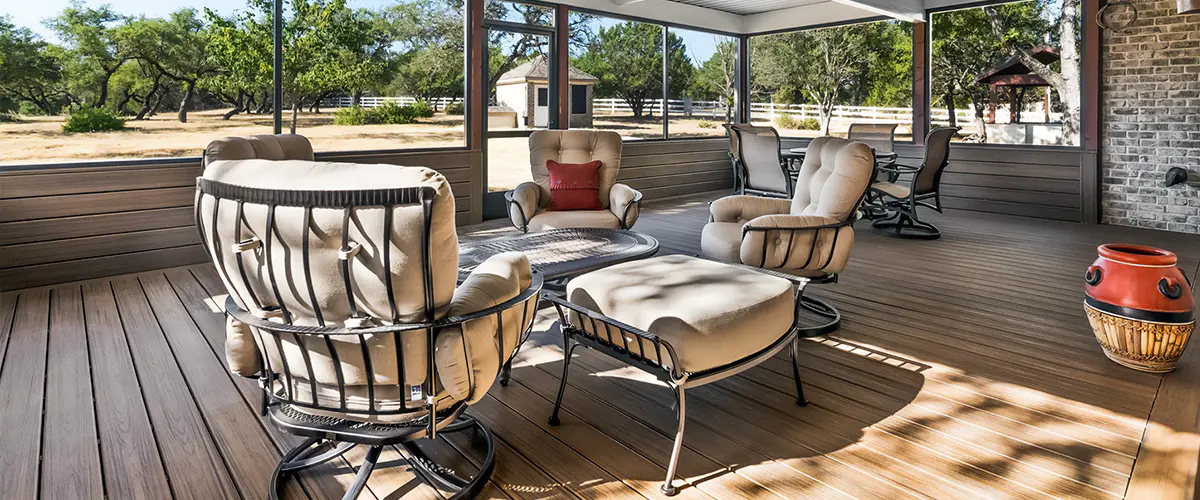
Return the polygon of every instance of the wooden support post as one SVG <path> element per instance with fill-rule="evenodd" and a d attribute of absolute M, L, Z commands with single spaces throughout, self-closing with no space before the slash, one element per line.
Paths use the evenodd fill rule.
<path fill-rule="evenodd" d="M 751 123 L 751 108 L 749 64 L 749 49 L 750 37 L 742 35 L 738 40 L 737 55 L 735 61 L 735 104 L 737 108 L 733 118 L 736 123 Z"/>
<path fill-rule="evenodd" d="M 487 52 L 487 30 L 483 27 L 485 0 L 467 0 L 467 22 L 470 30 L 467 39 L 467 63 L 468 89 L 466 103 L 467 147 L 472 150 L 482 150 L 484 146 L 487 115 L 487 102 L 488 98 L 486 86 Z"/>
<path fill-rule="evenodd" d="M 570 37 L 569 28 L 569 7 L 560 4 L 555 7 L 556 27 L 555 54 L 559 77 L 557 82 L 558 92 L 558 129 L 569 129 L 571 110 L 570 74 L 569 41 Z"/>
<path fill-rule="evenodd" d="M 1101 172 L 1099 162 L 1101 100 L 1100 94 L 1101 78 L 1101 30 L 1096 23 L 1087 21 L 1095 18 L 1102 4 L 1102 0 L 1084 0 L 1081 2 L 1083 25 L 1083 46 L 1081 75 L 1082 95 L 1080 106 L 1080 121 L 1081 143 L 1084 153 L 1081 157 L 1080 191 L 1081 195 L 1082 222 L 1090 224 L 1100 223 L 1101 215 Z"/>
<path fill-rule="evenodd" d="M 912 138 L 915 145 L 921 146 L 930 128 L 930 124 L 928 112 L 929 106 L 929 89 L 927 73 L 929 56 L 927 40 L 928 35 L 926 22 L 914 22 L 912 34 L 913 60 L 913 88 L 912 111 Z"/>

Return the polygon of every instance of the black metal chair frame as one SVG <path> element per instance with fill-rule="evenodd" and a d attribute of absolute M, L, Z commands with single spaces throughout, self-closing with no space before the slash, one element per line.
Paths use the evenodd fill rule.
<path fill-rule="evenodd" d="M 454 493 L 452 498 L 473 498 L 485 486 L 495 467 L 495 445 L 493 435 L 481 422 L 464 414 L 467 405 L 463 400 L 447 405 L 437 398 L 437 374 L 433 355 L 437 339 L 443 329 L 494 315 L 502 333 L 503 313 L 521 306 L 523 312 L 517 347 L 526 340 L 535 318 L 543 279 L 539 272 L 533 271 L 531 284 L 517 296 L 498 305 L 463 316 L 435 319 L 430 240 L 435 189 L 428 187 L 342 191 L 273 190 L 245 187 L 199 178 L 194 216 L 202 241 L 213 251 L 219 273 L 230 283 L 239 283 L 250 295 L 245 298 L 234 288 L 225 305 L 227 314 L 251 327 L 263 367 L 258 379 L 263 390 L 260 411 L 283 431 L 307 438 L 281 458 L 270 479 L 270 498 L 277 498 L 279 480 L 286 475 L 335 459 L 361 443 L 370 447 L 344 499 L 357 498 L 374 469 L 384 446 L 401 445 L 411 454 L 410 465 L 426 479 Z M 424 280 L 425 322 L 400 323 L 391 281 L 385 279 L 392 320 L 390 325 L 375 326 L 358 308 L 352 291 L 351 265 L 361 246 L 349 240 L 350 216 L 355 209 L 384 207 L 384 248 L 391 246 L 393 207 L 421 204 L 424 218 L 421 262 Z M 260 250 L 270 256 L 276 230 L 275 209 L 280 206 L 305 208 L 302 256 L 305 283 L 319 326 L 297 326 L 282 300 L 270 257 L 265 259 L 275 306 L 264 306 L 249 282 L 242 254 Z M 308 241 L 314 208 L 343 210 L 343 238 L 338 257 L 349 309 L 362 328 L 326 327 L 313 286 Z M 398 384 L 387 384 L 404 396 L 416 392 L 405 382 L 401 333 L 424 330 L 428 355 L 427 376 L 420 389 L 423 400 L 420 406 L 404 404 L 397 411 L 377 408 L 375 375 L 365 336 L 392 335 L 396 348 Z M 453 432 L 474 429 L 486 444 L 486 455 L 474 477 L 463 477 L 432 459 L 415 443 L 421 439 L 436 439 L 439 432 Z M 362 347 L 368 394 L 367 410 L 348 407 L 344 374 L 331 338 L 355 336 Z M 321 342 L 328 348 L 338 385 L 339 402 L 335 407 L 320 402 L 317 396 L 317 381 L 305 342 Z M 311 395 L 310 399 L 298 399 L 292 382 L 295 360 L 288 358 L 277 371 L 263 343 L 273 342 L 281 354 L 284 337 L 300 347 Z M 254 234 L 244 238 L 244 204 L 268 206 L 265 241 Z M 222 200 L 236 200 L 237 210 L 234 242 L 221 242 L 216 228 Z M 319 416 L 300 411 L 296 407 L 365 417 L 413 415 L 412 421 L 392 424 Z M 203 231 L 201 204 L 204 196 L 214 197 L 210 235 Z M 231 273 L 222 266 L 224 247 L 238 254 L 238 273 Z M 239 307 L 234 295 L 243 300 L 282 322 L 261 318 Z M 384 269 L 390 268 L 390 251 L 382 252 Z"/>
<path fill-rule="evenodd" d="M 640 211 L 641 204 L 643 196 L 639 190 L 631 202 L 626 207 L 623 212 L 619 222 L 620 226 L 619 229 L 629 230 L 632 226 L 627 226 L 626 223 L 630 210 L 636 207 Z M 517 203 L 514 199 L 514 190 L 509 190 L 504 193 L 504 198 L 506 202 L 506 208 L 510 214 L 512 206 Z M 521 215 L 522 225 L 520 229 L 522 233 L 528 233 L 528 225 L 529 221 L 526 216 L 523 210 L 517 210 Z"/>
<path fill-rule="evenodd" d="M 920 166 L 905 165 L 897 163 L 885 166 L 877 166 L 877 170 L 888 173 L 889 182 L 897 182 L 902 175 L 910 175 L 908 196 L 898 197 L 876 188 L 871 188 L 868 193 L 868 208 L 866 212 L 874 219 L 871 224 L 872 228 L 884 234 L 903 238 L 918 239 L 936 239 L 941 237 L 940 230 L 932 224 L 920 220 L 917 210 L 920 205 L 943 214 L 943 209 L 940 200 L 940 185 L 942 176 L 949 165 L 949 151 L 940 165 L 930 166 L 924 160 Z M 933 182 L 933 191 L 918 194 L 917 181 L 921 172 L 927 168 L 935 168 Z M 926 148 L 933 133 L 952 129 L 948 127 L 933 130 L 927 135 Z M 952 128 L 956 132 L 961 128 Z"/>
<path fill-rule="evenodd" d="M 748 187 L 749 173 L 745 165 L 743 149 L 745 142 L 741 136 L 741 131 L 736 125 L 732 125 L 728 128 L 731 134 L 736 134 L 737 144 L 737 157 L 735 158 L 732 152 L 729 153 L 735 169 L 735 184 L 739 194 L 776 198 L 792 199 L 795 188 L 790 162 L 784 159 L 780 153 L 781 141 L 777 130 L 772 127 L 767 127 L 775 137 L 776 146 L 773 148 L 780 168 L 785 180 L 786 190 L 785 192 L 756 189 Z"/>
<path fill-rule="evenodd" d="M 665 480 L 660 490 L 667 496 L 674 496 L 678 491 L 674 484 L 677 464 L 681 451 L 687 416 L 685 390 L 721 380 L 751 368 L 772 357 L 790 344 L 794 378 L 797 392 L 797 404 L 805 407 L 808 403 L 803 391 L 798 365 L 800 339 L 823 336 L 827 333 L 819 327 L 815 329 L 800 326 L 799 308 L 803 305 L 804 289 L 809 279 L 742 264 L 721 262 L 726 264 L 785 279 L 793 283 L 796 308 L 792 325 L 786 333 L 767 347 L 751 355 L 724 365 L 696 372 L 684 372 L 680 366 L 678 355 L 671 343 L 655 334 L 632 326 L 584 307 L 573 304 L 555 293 L 543 293 L 543 298 L 554 305 L 560 317 L 557 325 L 563 336 L 564 357 L 559 389 L 553 410 L 548 422 L 553 426 L 561 424 L 559 414 L 568 379 L 570 363 L 574 349 L 581 345 L 593 348 L 643 371 L 666 383 L 675 397 L 678 421 L 676 434 Z M 604 332 L 603 337 L 571 324 L 569 310 L 577 313 L 581 321 L 588 321 L 593 332 Z"/>

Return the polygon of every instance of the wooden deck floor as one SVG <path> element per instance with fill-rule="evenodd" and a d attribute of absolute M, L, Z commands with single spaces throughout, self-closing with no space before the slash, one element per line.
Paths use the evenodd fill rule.
<path fill-rule="evenodd" d="M 1106 360 L 1090 334 L 1082 309 L 1082 273 L 1100 242 L 1126 239 L 1176 249 L 1189 267 L 1200 257 L 1200 238 L 1111 227 L 1084 226 L 959 212 L 936 219 L 946 236 L 934 242 L 900 241 L 859 230 L 852 260 L 840 283 L 813 291 L 840 307 L 846 319 L 840 333 L 805 345 L 802 372 L 811 406 L 795 407 L 789 362 L 779 357 L 734 378 L 689 392 L 689 418 L 679 475 L 688 481 L 679 498 L 1007 498 L 1011 497 L 1160 498 L 1191 496 L 1196 466 L 1197 347 L 1183 369 L 1167 378 L 1126 370 Z M 4 498 L 266 498 L 266 480 L 278 457 L 294 440 L 256 416 L 257 386 L 224 370 L 219 280 L 208 266 L 194 266 L 44 288 L 5 292 L 0 297 L 0 484 Z M 671 395 L 663 386 L 596 353 L 579 350 L 560 428 L 545 424 L 558 382 L 562 351 L 544 335 L 522 349 L 510 387 L 497 386 L 470 412 L 490 425 L 500 443 L 497 469 L 486 495 L 492 498 L 657 498 L 675 426 Z M 708 199 L 696 198 L 649 206 L 637 229 L 660 238 L 666 252 L 696 253 Z M 417 479 L 404 465 L 404 454 L 392 449 L 370 483 L 364 498 L 442 498 L 444 493 Z M 356 451 L 289 484 L 288 498 L 339 498 L 363 452 Z M 479 456 L 467 439 L 431 444 L 431 450 L 467 469 Z M 503 233 L 503 223 L 467 228 L 474 236 Z"/>

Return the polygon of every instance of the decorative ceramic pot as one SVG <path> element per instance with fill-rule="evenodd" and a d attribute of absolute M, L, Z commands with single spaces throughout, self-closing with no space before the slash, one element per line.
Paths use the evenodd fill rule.
<path fill-rule="evenodd" d="M 1174 370 L 1195 326 L 1191 287 L 1178 267 L 1176 254 L 1162 249 L 1142 245 L 1108 244 L 1098 247 L 1099 258 L 1088 268 L 1085 277 L 1085 310 L 1096 337 L 1108 358 L 1127 367 L 1147 372 L 1162 373 Z"/>

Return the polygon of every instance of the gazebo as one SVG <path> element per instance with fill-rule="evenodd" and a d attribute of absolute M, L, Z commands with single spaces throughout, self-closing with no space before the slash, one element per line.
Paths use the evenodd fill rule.
<path fill-rule="evenodd" d="M 1029 88 L 1044 88 L 1044 122 L 1049 123 L 1051 106 L 1050 85 L 1044 78 L 1036 74 L 1015 55 L 1001 63 L 993 66 L 976 77 L 976 83 L 989 85 L 989 99 L 987 123 L 996 124 L 997 106 L 1000 92 L 1002 88 L 1007 90 L 1010 113 L 1009 123 L 1021 123 L 1021 112 L 1025 90 Z M 1059 60 L 1059 53 L 1052 47 L 1043 45 L 1034 48 L 1029 52 L 1037 61 L 1049 65 Z"/>

